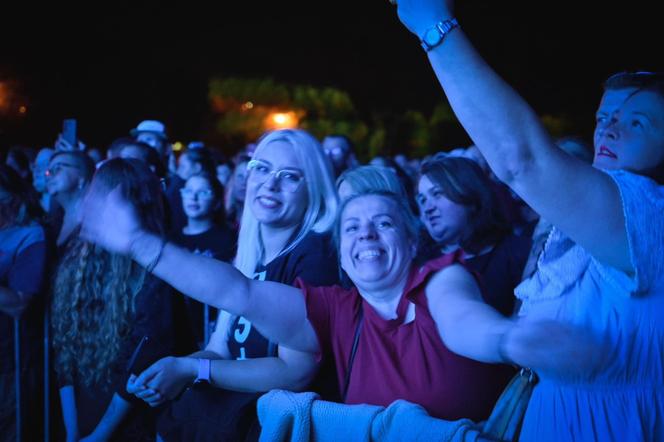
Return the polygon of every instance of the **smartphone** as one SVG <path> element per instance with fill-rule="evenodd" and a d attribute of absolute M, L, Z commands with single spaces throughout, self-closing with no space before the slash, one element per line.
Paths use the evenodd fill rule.
<path fill-rule="evenodd" d="M 129 374 L 133 374 L 137 375 L 146 367 L 143 367 L 147 348 L 147 344 L 150 339 L 147 335 L 141 338 L 130 359 L 127 366 L 127 370 Z"/>
<path fill-rule="evenodd" d="M 74 150 L 78 149 L 77 136 L 77 119 L 66 119 L 63 121 L 62 138 L 71 145 Z"/>

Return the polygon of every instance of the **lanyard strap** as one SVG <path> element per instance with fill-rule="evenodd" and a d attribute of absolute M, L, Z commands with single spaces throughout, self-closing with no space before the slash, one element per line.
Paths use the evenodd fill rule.
<path fill-rule="evenodd" d="M 359 342 L 360 334 L 363 321 L 363 313 L 362 300 L 360 300 L 359 314 L 358 323 L 355 330 L 354 337 L 353 345 L 349 359 L 342 399 L 345 404 L 346 398 L 349 386 L 352 368 L 357 349 Z"/>

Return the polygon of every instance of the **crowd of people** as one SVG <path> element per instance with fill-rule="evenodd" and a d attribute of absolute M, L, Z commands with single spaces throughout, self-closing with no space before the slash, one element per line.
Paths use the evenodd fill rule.
<path fill-rule="evenodd" d="M 349 137 L 331 133 L 319 140 L 302 128 L 270 131 L 228 160 L 198 142 L 174 156 L 163 123 L 146 119 L 109 146 L 103 160 L 62 139 L 30 157 L 26 150 L 10 149 L 0 171 L 0 440 L 34 440 L 48 434 L 59 440 L 162 440 L 167 441 L 258 440 L 261 431 L 256 412 L 257 398 L 270 390 L 313 391 L 326 401 L 387 406 L 401 399 L 420 405 L 433 419 L 485 421 L 518 366 L 532 369 L 539 378 L 520 427 L 521 440 L 664 440 L 663 367 L 664 323 L 659 316 L 664 286 L 664 74 L 619 73 L 606 80 L 591 145 L 574 136 L 552 140 L 529 105 L 492 71 L 474 49 L 454 17 L 451 3 L 438 0 L 398 0 L 398 18 L 419 38 L 452 108 L 475 144 L 418 159 L 378 157 L 361 166 Z"/>

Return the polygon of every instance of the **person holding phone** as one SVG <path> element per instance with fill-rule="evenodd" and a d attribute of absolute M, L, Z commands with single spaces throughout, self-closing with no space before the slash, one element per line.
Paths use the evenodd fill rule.
<path fill-rule="evenodd" d="M 126 392 L 127 364 L 142 336 L 149 337 L 131 371 L 138 373 L 155 360 L 174 352 L 173 294 L 170 288 L 124 256 L 107 252 L 75 235 L 71 240 L 56 272 L 51 310 L 54 364 L 57 375 L 67 440 L 144 440 L 154 436 L 154 416 L 146 406 Z M 139 208 L 141 221 L 156 235 L 164 235 L 164 211 L 161 203 L 159 181 L 145 164 L 138 160 L 117 158 L 107 161 L 96 172 L 91 184 L 99 191 L 108 192 L 116 188 Z"/>

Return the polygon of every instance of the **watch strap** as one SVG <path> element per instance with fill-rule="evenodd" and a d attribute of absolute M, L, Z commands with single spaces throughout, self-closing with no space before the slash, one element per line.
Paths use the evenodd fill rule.
<path fill-rule="evenodd" d="M 198 359 L 198 372 L 197 377 L 193 383 L 200 383 L 202 382 L 211 383 L 211 359 Z"/>
<path fill-rule="evenodd" d="M 424 49 L 428 52 L 441 44 L 448 33 L 459 26 L 458 22 L 456 18 L 452 18 L 450 19 L 444 20 L 437 23 L 432 27 L 426 30 L 421 39 L 421 44 Z M 438 32 L 439 37 L 438 41 L 432 44 L 426 41 L 426 37 L 427 33 L 432 30 Z"/>

